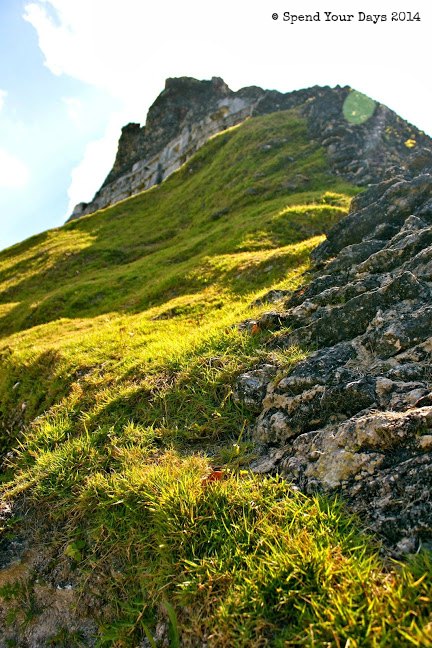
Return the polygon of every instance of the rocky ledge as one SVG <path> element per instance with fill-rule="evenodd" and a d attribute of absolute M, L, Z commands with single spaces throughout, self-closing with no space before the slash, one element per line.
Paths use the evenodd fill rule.
<path fill-rule="evenodd" d="M 349 215 L 339 223 L 313 254 L 315 266 L 310 282 L 289 296 L 281 309 L 265 313 L 253 328 L 272 329 L 269 347 L 283 349 L 298 344 L 310 354 L 289 373 L 272 364 L 260 366 L 239 377 L 234 397 L 259 414 L 253 429 L 253 437 L 261 449 L 261 455 L 252 468 L 257 472 L 277 472 L 283 474 L 305 492 L 322 491 L 340 495 L 383 540 L 388 550 L 395 555 L 417 551 L 421 546 L 432 547 L 432 151 L 420 149 L 405 168 L 392 169 L 387 178 L 354 199 Z"/>
<path fill-rule="evenodd" d="M 145 126 L 130 123 L 123 128 L 114 165 L 103 184 L 90 203 L 79 203 L 74 209 L 71 220 L 116 203 L 160 183 L 189 159 L 210 137 L 251 117 L 296 108 L 308 123 L 310 137 L 324 147 L 331 171 L 361 186 L 382 178 L 389 164 L 399 164 L 407 158 L 411 146 L 431 145 L 431 139 L 383 105 L 378 104 L 348 87 L 316 87 L 285 93 L 252 86 L 233 92 L 221 78 L 215 77 L 208 81 L 201 81 L 187 77 L 167 79 L 164 89 L 149 110 Z"/>

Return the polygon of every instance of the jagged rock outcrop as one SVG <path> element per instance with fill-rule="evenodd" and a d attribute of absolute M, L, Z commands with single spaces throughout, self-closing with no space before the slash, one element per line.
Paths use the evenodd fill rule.
<path fill-rule="evenodd" d="M 275 330 L 270 340 L 270 347 L 284 349 L 294 344 L 315 350 L 289 373 L 281 372 L 276 365 L 259 367 L 239 377 L 234 397 L 259 414 L 253 430 L 253 438 L 261 444 L 262 454 L 253 467 L 258 472 L 280 472 L 308 493 L 318 490 L 340 494 L 384 540 L 388 548 L 396 554 L 416 551 L 420 545 L 432 546 L 432 151 L 421 150 L 414 155 L 406 168 L 355 198 L 349 215 L 330 232 L 328 239 L 314 251 L 315 268 L 311 282 L 293 293 L 284 304 L 284 310 L 265 313 L 255 326 Z"/>
<path fill-rule="evenodd" d="M 232 92 L 222 79 L 215 77 L 209 81 L 199 81 L 192 78 L 182 77 L 167 80 L 164 89 L 149 110 L 145 126 L 129 124 L 123 128 L 114 165 L 102 186 L 90 203 L 80 203 L 76 206 L 70 220 L 113 204 L 159 183 L 184 163 L 213 135 L 239 123 L 250 117 L 296 108 L 308 120 L 310 136 L 325 148 L 332 171 L 361 186 L 383 178 L 389 166 L 402 164 L 409 154 L 409 146 L 431 145 L 430 139 L 384 106 L 368 101 L 371 115 L 362 123 L 353 123 L 347 118 L 346 101 L 353 91 L 349 88 L 314 87 L 284 94 L 276 91 L 268 91 L 253 86 Z"/>
<path fill-rule="evenodd" d="M 137 124 L 129 124 L 123 128 L 114 165 L 100 189 L 89 204 L 81 203 L 75 207 L 71 219 L 87 214 L 115 203 L 159 183 L 177 169 L 188 159 L 213 135 L 244 120 L 251 115 L 253 109 L 262 96 L 262 90 L 255 88 L 248 88 L 236 93 L 232 92 L 222 79 L 213 77 L 211 81 L 199 81 L 192 78 L 183 77 L 167 79 L 164 90 L 149 109 L 145 126 Z"/>

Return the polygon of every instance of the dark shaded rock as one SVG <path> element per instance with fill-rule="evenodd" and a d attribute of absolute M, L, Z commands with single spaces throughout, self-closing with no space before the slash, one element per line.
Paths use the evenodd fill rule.
<path fill-rule="evenodd" d="M 369 258 L 373 254 L 384 247 L 385 243 L 383 240 L 367 239 L 359 243 L 347 246 L 343 249 L 334 261 L 328 265 L 327 270 L 330 271 L 338 271 L 348 269 L 354 265 Z"/>
<path fill-rule="evenodd" d="M 412 258 L 406 261 L 402 267 L 404 270 L 408 270 L 414 274 L 419 278 L 429 282 L 432 282 L 432 245 L 426 249 L 422 250 Z"/>
<path fill-rule="evenodd" d="M 293 344 L 319 347 L 316 351 L 289 371 L 268 382 L 253 434 L 263 454 L 252 466 L 256 472 L 280 472 L 308 494 L 317 490 L 341 493 L 344 499 L 383 539 L 388 551 L 397 556 L 432 542 L 432 300 L 432 250 L 430 212 L 432 189 L 431 176 L 423 170 L 415 178 L 412 171 L 423 160 L 429 161 L 429 155 L 424 150 L 408 170 L 397 169 L 398 177 L 375 186 L 354 201 L 350 214 L 330 232 L 328 240 L 317 249 L 315 256 L 318 262 L 310 283 L 291 294 L 279 316 L 279 324 L 289 329 L 272 335 L 269 345 L 284 348 Z M 269 321 L 277 323 L 279 314 L 274 310 L 268 314 Z"/>
<path fill-rule="evenodd" d="M 277 369 L 275 365 L 265 364 L 259 368 L 248 372 L 240 376 L 235 385 L 233 396 L 235 402 L 241 403 L 246 407 L 252 411 L 259 411 L 267 389 L 267 386 L 276 373 Z"/>
<path fill-rule="evenodd" d="M 16 563 L 19 563 L 29 545 L 29 538 L 24 534 L 20 532 L 14 534 L 6 535 L 0 539 L 0 571 Z M 14 515 L 18 517 L 17 512 L 13 510 L 12 505 L 5 501 L 0 502 L 0 526 L 5 526 L 7 521 Z"/>
<path fill-rule="evenodd" d="M 416 147 L 411 156 L 408 158 L 406 166 L 409 171 L 413 173 L 420 173 L 426 169 L 428 170 L 432 170 L 432 151 L 430 148 L 420 147 Z"/>
<path fill-rule="evenodd" d="M 367 377 L 352 380 L 346 383 L 342 381 L 334 387 L 324 386 L 315 386 L 294 397 L 282 397 L 276 394 L 267 395 L 264 405 L 266 409 L 265 414 L 257 421 L 256 437 L 259 441 L 273 444 L 287 441 L 309 431 L 319 429 L 328 423 L 337 420 L 343 420 L 375 404 L 376 399 L 374 379 Z"/>
<path fill-rule="evenodd" d="M 366 476 L 352 487 L 349 500 L 352 509 L 363 517 L 368 519 L 369 523 L 386 541 L 396 556 L 406 553 L 414 553 L 424 545 L 430 545 L 432 538 L 432 501 L 430 495 L 432 487 L 432 452 L 428 452 L 416 454 L 394 466 L 386 468 Z"/>
<path fill-rule="evenodd" d="M 399 310 L 394 310 L 383 314 L 378 317 L 365 335 L 365 340 L 373 350 L 375 354 L 382 358 L 390 357 L 427 339 L 431 334 L 432 310 L 432 306 L 425 306 L 418 302 L 416 310 L 410 310 L 410 304 L 403 305 L 403 311 Z"/>
<path fill-rule="evenodd" d="M 258 324 L 261 330 L 277 330 L 283 326 L 285 322 L 285 318 L 284 314 L 276 311 L 265 312 L 259 319 Z"/>
<path fill-rule="evenodd" d="M 324 385 L 331 382 L 334 372 L 341 367 L 345 366 L 348 361 L 356 358 L 356 352 L 353 346 L 349 343 L 341 343 L 339 344 L 322 350 L 313 354 L 305 360 L 297 364 L 290 374 L 286 377 L 280 380 L 274 389 L 276 394 L 284 394 L 295 395 L 300 393 L 305 389 L 316 384 Z"/>
<path fill-rule="evenodd" d="M 426 173 L 411 180 L 403 180 L 397 181 L 390 185 L 384 184 L 385 191 L 377 200 L 363 206 L 361 210 L 352 212 L 335 226 L 329 234 L 327 240 L 313 251 L 312 256 L 316 261 L 322 261 L 335 255 L 348 245 L 360 242 L 380 224 L 389 223 L 396 227 L 400 227 L 410 215 L 415 213 L 431 195 L 432 189 L 432 177 Z"/>
<path fill-rule="evenodd" d="M 285 305 L 286 308 L 298 306 L 308 299 L 312 299 L 325 291 L 335 287 L 338 288 L 347 284 L 349 276 L 348 272 L 341 273 L 327 274 L 317 277 L 310 283 L 296 290 Z"/>
<path fill-rule="evenodd" d="M 364 333 L 373 319 L 380 309 L 386 309 L 405 300 L 418 299 L 430 300 L 431 292 L 427 285 L 419 282 L 413 274 L 405 271 L 393 278 L 389 278 L 388 282 L 381 288 L 364 293 L 350 299 L 344 304 L 319 307 L 309 317 L 304 319 L 304 325 L 283 337 L 279 337 L 276 342 L 278 346 L 286 347 L 295 344 L 315 343 L 321 346 L 325 346 L 356 337 Z M 285 325 L 291 325 L 290 311 L 282 314 Z M 293 313 L 293 326 L 298 326 L 299 320 L 294 309 Z M 272 313 L 272 318 L 276 321 L 276 315 Z M 423 326 L 419 324 L 417 328 Z"/>

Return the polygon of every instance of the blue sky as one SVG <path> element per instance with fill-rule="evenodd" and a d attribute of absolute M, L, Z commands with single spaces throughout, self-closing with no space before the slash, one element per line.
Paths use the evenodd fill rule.
<path fill-rule="evenodd" d="M 223 77 L 234 90 L 249 84 L 286 91 L 313 85 L 350 85 L 382 102 L 432 135 L 431 77 L 424 65 L 430 60 L 429 43 L 432 26 L 432 7 L 426 0 L 419 0 L 420 21 L 375 24 L 353 21 L 349 24 L 306 23 L 291 25 L 270 19 L 273 12 L 310 13 L 324 9 L 347 14 L 345 0 L 330 0 L 325 8 L 321 0 L 272 0 L 220 0 L 216 5 L 195 0 L 168 0 L 158 3 L 136 0 L 0 0 L 0 250 L 40 231 L 61 225 L 75 203 L 91 199 L 112 165 L 121 126 L 130 121 L 144 122 L 147 109 L 161 90 L 167 76 Z M 365 12 L 387 14 L 408 8 L 397 0 L 366 0 L 350 4 L 349 13 Z"/>
<path fill-rule="evenodd" d="M 110 111 L 115 109 L 116 101 L 105 92 L 65 75 L 56 76 L 44 66 L 44 57 L 38 45 L 37 33 L 31 25 L 23 19 L 24 3 L 6 0 L 0 3 L 0 86 L 3 106 L 0 112 L 0 168 L 3 172 L 3 182 L 0 176 L 0 248 L 5 247 L 34 233 L 61 224 L 64 220 L 68 204 L 67 189 L 71 181 L 71 171 L 83 158 L 87 141 L 103 136 Z M 83 110 L 85 105 L 86 117 L 79 123 L 74 123 L 73 110 Z M 1 160 L 13 176 L 4 178 L 5 169 L 1 169 Z M 79 103 L 73 104 L 79 98 Z"/>

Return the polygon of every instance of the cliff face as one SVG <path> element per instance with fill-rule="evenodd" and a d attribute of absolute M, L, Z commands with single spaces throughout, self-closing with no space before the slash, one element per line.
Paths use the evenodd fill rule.
<path fill-rule="evenodd" d="M 199 81 L 187 77 L 177 79 L 167 79 L 164 91 L 159 96 L 149 110 L 145 126 L 141 127 L 137 124 L 129 124 L 123 128 L 114 165 L 102 186 L 90 204 L 82 203 L 77 205 L 72 215 L 72 219 L 108 206 L 159 183 L 177 169 L 187 160 L 213 135 L 242 121 L 251 115 L 254 107 L 264 92 L 257 88 L 251 88 L 234 94 L 222 80 L 214 77 L 211 81 Z"/>
<path fill-rule="evenodd" d="M 182 165 L 213 135 L 239 123 L 250 117 L 296 108 L 308 119 L 310 136 L 324 147 L 334 172 L 361 186 L 381 179 L 389 166 L 402 163 L 409 154 L 409 146 L 426 144 L 430 139 L 384 106 L 377 104 L 346 87 L 326 88 L 316 87 L 284 94 L 276 91 L 267 91 L 257 87 L 244 88 L 236 92 L 231 91 L 222 79 L 215 77 L 210 81 L 199 81 L 193 78 L 184 77 L 167 80 L 164 90 L 159 96 L 149 110 L 145 126 L 129 124 L 123 128 L 114 165 L 102 186 L 90 203 L 80 203 L 75 207 L 71 220 L 116 203 L 159 183 Z"/>

